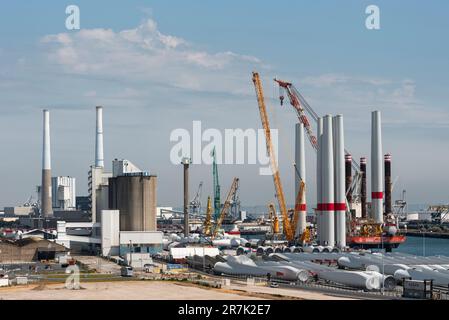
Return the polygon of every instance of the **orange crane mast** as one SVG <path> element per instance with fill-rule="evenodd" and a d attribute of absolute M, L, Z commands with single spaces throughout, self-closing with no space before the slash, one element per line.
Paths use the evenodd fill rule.
<path fill-rule="evenodd" d="M 283 230 L 287 240 L 290 242 L 294 240 L 294 233 L 292 230 L 286 206 L 285 198 L 282 186 L 279 172 L 276 157 L 272 143 L 270 129 L 265 103 L 261 81 L 258 73 L 253 71 L 253 78 L 252 78 L 255 88 L 260 114 L 262 125 L 265 133 L 267 153 L 268 153 L 270 160 L 270 166 L 272 171 L 275 188 L 280 211 L 282 216 Z"/>

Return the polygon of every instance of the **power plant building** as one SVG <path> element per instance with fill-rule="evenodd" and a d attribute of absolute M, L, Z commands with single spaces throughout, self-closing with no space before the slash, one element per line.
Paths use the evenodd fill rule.
<path fill-rule="evenodd" d="M 52 177 L 52 206 L 55 211 L 76 210 L 76 180 L 74 177 L 62 176 L 57 177 Z"/>
<path fill-rule="evenodd" d="M 120 231 L 157 231 L 156 214 L 157 195 L 156 197 L 157 176 L 144 172 L 132 173 L 120 176 L 109 178 L 109 210 L 119 210 L 120 214 Z"/>

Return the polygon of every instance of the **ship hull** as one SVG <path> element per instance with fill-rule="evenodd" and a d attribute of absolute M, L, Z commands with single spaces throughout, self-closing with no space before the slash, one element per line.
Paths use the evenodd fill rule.
<path fill-rule="evenodd" d="M 390 250 L 397 247 L 406 241 L 406 237 L 402 235 L 398 235 L 396 236 L 370 236 L 366 237 L 358 236 L 352 236 L 347 239 L 348 244 L 351 248 L 366 249 L 382 249 Z"/>

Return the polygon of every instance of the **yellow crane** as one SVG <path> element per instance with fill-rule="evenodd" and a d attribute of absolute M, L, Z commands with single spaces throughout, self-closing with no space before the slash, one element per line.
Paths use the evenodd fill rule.
<path fill-rule="evenodd" d="M 291 223 L 292 232 L 295 233 L 296 231 L 299 218 L 299 207 L 302 202 L 304 195 L 305 188 L 305 184 L 302 179 L 300 182 L 300 188 L 297 195 L 295 203 L 295 209 L 294 209 L 292 218 Z"/>
<path fill-rule="evenodd" d="M 231 205 L 231 201 L 233 196 L 237 190 L 238 188 L 239 179 L 238 178 L 234 178 L 233 182 L 227 196 L 220 213 L 213 231 L 212 236 L 214 237 L 217 235 L 220 228 L 225 217 L 228 213 L 229 209 Z"/>
<path fill-rule="evenodd" d="M 294 233 L 292 230 L 286 206 L 284 194 L 280 178 L 276 157 L 272 143 L 270 129 L 264 98 L 263 91 L 260 78 L 258 72 L 253 72 L 253 78 L 252 78 L 255 88 L 260 114 L 262 125 L 265 133 L 267 153 L 268 153 L 270 160 L 270 165 L 273 175 L 273 179 L 280 211 L 282 216 L 283 230 L 287 240 L 290 242 L 294 240 Z"/>
<path fill-rule="evenodd" d="M 208 196 L 207 204 L 206 217 L 204 223 L 204 234 L 207 235 L 207 236 L 211 234 L 212 220 L 212 203 L 211 198 L 212 197 Z"/>
<path fill-rule="evenodd" d="M 276 213 L 276 209 L 274 203 L 270 203 L 268 204 L 269 214 L 269 218 L 271 223 L 272 233 L 273 235 L 279 233 L 279 220 Z"/>

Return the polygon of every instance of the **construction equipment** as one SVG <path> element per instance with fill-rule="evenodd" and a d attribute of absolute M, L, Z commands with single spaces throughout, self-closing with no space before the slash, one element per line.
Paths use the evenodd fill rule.
<path fill-rule="evenodd" d="M 306 228 L 304 232 L 301 235 L 299 241 L 301 243 L 310 243 L 312 239 L 312 233 L 310 228 Z"/>
<path fill-rule="evenodd" d="M 191 214 L 194 215 L 201 214 L 201 197 L 203 182 L 201 181 L 199 185 L 198 189 L 194 198 L 190 203 Z"/>
<path fill-rule="evenodd" d="M 283 231 L 285 235 L 287 240 L 290 242 L 294 240 L 294 234 L 292 231 L 287 211 L 284 194 L 280 178 L 276 157 L 272 143 L 271 138 L 271 134 L 270 129 L 265 103 L 261 81 L 258 73 L 253 71 L 253 78 L 252 78 L 255 88 L 261 119 L 262 124 L 265 133 L 267 154 L 269 155 L 271 168 L 276 192 L 276 196 L 279 204 L 279 208 L 282 216 L 283 227 Z"/>
<path fill-rule="evenodd" d="M 238 191 L 239 185 L 238 185 L 236 190 L 233 195 L 231 202 L 230 213 L 230 215 L 234 221 L 240 219 L 240 204 L 241 204 Z"/>
<path fill-rule="evenodd" d="M 227 196 L 222 208 L 219 216 L 215 225 L 212 235 L 214 237 L 217 235 L 220 228 L 224 219 L 228 213 L 229 209 L 231 205 L 231 201 L 234 194 L 237 191 L 238 187 L 239 180 L 238 178 L 234 178 L 233 182 Z"/>
<path fill-rule="evenodd" d="M 211 198 L 212 197 L 208 196 L 207 203 L 206 215 L 205 220 L 203 225 L 204 227 L 204 235 L 208 236 L 211 234 L 212 224 L 212 203 Z"/>
<path fill-rule="evenodd" d="M 319 116 L 311 107 L 305 99 L 299 92 L 293 84 L 289 82 L 280 80 L 275 78 L 274 80 L 279 86 L 280 93 L 279 98 L 282 106 L 285 98 L 283 93 L 286 92 L 290 102 L 297 114 L 299 121 L 304 124 L 304 127 L 312 147 L 317 151 L 317 139 L 313 132 L 312 127 L 305 112 L 306 110 L 317 124 Z M 360 202 L 360 190 L 361 174 L 359 165 L 353 157 L 351 163 L 354 170 L 354 178 L 351 185 L 346 192 L 351 193 L 353 202 Z M 345 149 L 346 154 L 350 153 Z M 347 210 L 349 210 L 349 206 L 347 206 Z"/>
<path fill-rule="evenodd" d="M 217 163 L 216 158 L 216 151 L 214 146 L 212 153 L 213 161 L 213 178 L 214 198 L 214 218 L 217 220 L 220 214 L 221 207 L 220 190 L 219 180 Z"/>
<path fill-rule="evenodd" d="M 276 213 L 276 209 L 274 203 L 269 203 L 268 208 L 269 215 L 269 219 L 271 223 L 272 234 L 274 235 L 279 233 L 279 221 L 278 217 Z"/>
<path fill-rule="evenodd" d="M 301 180 L 300 183 L 300 188 L 296 197 L 295 203 L 295 207 L 294 209 L 292 218 L 291 223 L 292 232 L 295 234 L 297 228 L 299 217 L 299 207 L 303 200 L 305 189 L 305 184 L 303 180 Z"/>

